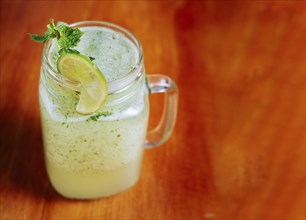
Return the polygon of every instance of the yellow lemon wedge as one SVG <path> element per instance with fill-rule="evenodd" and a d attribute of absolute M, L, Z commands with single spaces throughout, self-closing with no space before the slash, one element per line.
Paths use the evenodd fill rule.
<path fill-rule="evenodd" d="M 97 111 L 103 104 L 108 94 L 107 82 L 104 76 L 100 70 L 94 66 L 91 60 L 87 57 L 83 55 L 77 54 L 62 54 L 59 58 L 57 64 L 58 71 L 63 75 L 68 78 L 77 81 L 81 83 L 81 89 L 78 103 L 76 107 L 76 111 L 81 114 L 91 114 Z"/>

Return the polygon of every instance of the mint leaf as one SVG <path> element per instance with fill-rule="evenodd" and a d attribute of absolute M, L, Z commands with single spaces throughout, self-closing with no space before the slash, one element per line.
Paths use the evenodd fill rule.
<path fill-rule="evenodd" d="M 86 120 L 88 121 L 90 120 L 94 121 L 98 121 L 99 118 L 103 116 L 104 117 L 106 117 L 112 115 L 112 113 L 108 111 L 104 112 L 99 112 L 93 115 Z"/>
<path fill-rule="evenodd" d="M 80 52 L 76 50 L 67 48 L 63 48 L 58 51 L 59 55 L 66 54 L 80 54 Z"/>
<path fill-rule="evenodd" d="M 40 36 L 36 34 L 31 34 L 30 32 L 30 35 L 32 39 L 33 40 L 40 43 L 43 43 L 52 38 L 59 38 L 59 32 L 55 29 L 54 20 L 52 19 L 50 19 L 50 24 L 47 25 L 47 29 L 44 34 L 45 35 Z"/>
<path fill-rule="evenodd" d="M 57 28 L 60 37 L 58 39 L 58 43 L 61 49 L 62 48 L 71 48 L 75 47 L 79 43 L 80 39 L 83 34 L 83 32 L 78 29 L 72 28 L 68 26 L 64 25 L 59 25 Z"/>
<path fill-rule="evenodd" d="M 59 48 L 59 53 L 60 55 L 66 53 L 80 54 L 77 50 L 72 49 L 70 49 L 76 46 L 80 41 L 80 39 L 83 34 L 83 32 L 77 28 L 73 28 L 68 26 L 66 23 L 62 22 L 58 22 L 56 26 L 54 23 L 54 19 L 50 19 L 50 24 L 47 25 L 47 29 L 44 34 L 40 36 L 36 34 L 30 34 L 31 38 L 35 41 L 40 43 L 44 43 L 50 39 L 56 38 L 60 49 Z"/>
<path fill-rule="evenodd" d="M 46 35 L 40 36 L 36 34 L 30 34 L 32 40 L 37 41 L 35 42 L 43 43 L 45 42 L 50 38 Z"/>

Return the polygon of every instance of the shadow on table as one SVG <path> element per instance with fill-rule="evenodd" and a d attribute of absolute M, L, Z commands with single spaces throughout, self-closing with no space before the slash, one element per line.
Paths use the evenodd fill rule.
<path fill-rule="evenodd" d="M 3 197 L 26 193 L 38 197 L 45 197 L 48 187 L 48 181 L 45 169 L 40 125 L 38 114 L 31 112 L 26 112 L 19 109 L 11 109 L 8 107 L 1 108 L 0 117 L 1 124 L 0 131 L 1 138 L 0 143 L 0 173 L 2 193 Z"/>

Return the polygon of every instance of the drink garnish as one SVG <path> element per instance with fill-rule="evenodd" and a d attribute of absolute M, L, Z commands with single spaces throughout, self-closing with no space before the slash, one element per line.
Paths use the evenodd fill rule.
<path fill-rule="evenodd" d="M 91 120 L 94 121 L 99 121 L 97 120 L 101 117 L 106 117 L 112 115 L 112 112 L 106 111 L 104 112 L 98 112 L 88 118 L 87 121 Z"/>
<path fill-rule="evenodd" d="M 83 32 L 77 28 L 73 28 L 62 22 L 58 22 L 56 26 L 53 19 L 50 19 L 50 24 L 47 25 L 47 29 L 42 36 L 35 34 L 30 34 L 32 39 L 33 40 L 40 43 L 44 43 L 51 39 L 56 38 L 59 48 L 58 52 L 60 56 L 57 61 L 57 70 L 63 75 L 73 80 L 75 80 L 81 83 L 81 91 L 79 95 L 79 100 L 76 109 L 77 112 L 83 114 L 91 114 L 97 111 L 103 104 L 108 94 L 107 82 L 101 71 L 96 67 L 92 61 L 94 58 L 83 55 L 78 51 L 72 48 L 76 46 L 80 41 Z"/>
<path fill-rule="evenodd" d="M 58 44 L 60 48 L 58 52 L 60 56 L 61 55 L 65 53 L 70 53 L 79 54 L 79 51 L 71 48 L 75 47 L 80 41 L 80 39 L 83 34 L 81 30 L 77 28 L 73 28 L 67 25 L 66 23 L 62 22 L 58 22 L 56 26 L 54 23 L 54 19 L 50 19 L 50 24 L 47 25 L 47 29 L 42 36 L 40 36 L 36 34 L 30 34 L 32 39 L 33 40 L 40 43 L 44 43 L 51 39 L 56 38 Z"/>
<path fill-rule="evenodd" d="M 101 107 L 105 100 L 108 94 L 107 82 L 104 76 L 98 68 L 96 68 L 88 57 L 80 54 L 71 54 L 67 53 L 61 55 L 58 60 L 57 65 L 59 72 L 63 75 L 73 80 L 79 81 L 82 85 L 78 103 L 76 107 L 76 112 L 83 114 L 91 114 L 97 111 Z"/>

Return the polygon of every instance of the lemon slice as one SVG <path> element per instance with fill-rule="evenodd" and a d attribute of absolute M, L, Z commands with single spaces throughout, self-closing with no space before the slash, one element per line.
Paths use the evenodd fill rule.
<path fill-rule="evenodd" d="M 78 103 L 76 107 L 76 111 L 81 114 L 91 114 L 97 111 L 102 105 L 106 99 L 108 92 L 106 79 L 100 70 L 94 66 L 90 59 L 85 56 L 78 54 L 64 54 L 59 57 L 57 65 L 59 72 L 63 75 L 70 79 L 77 81 L 81 83 L 81 88 L 80 95 Z"/>

